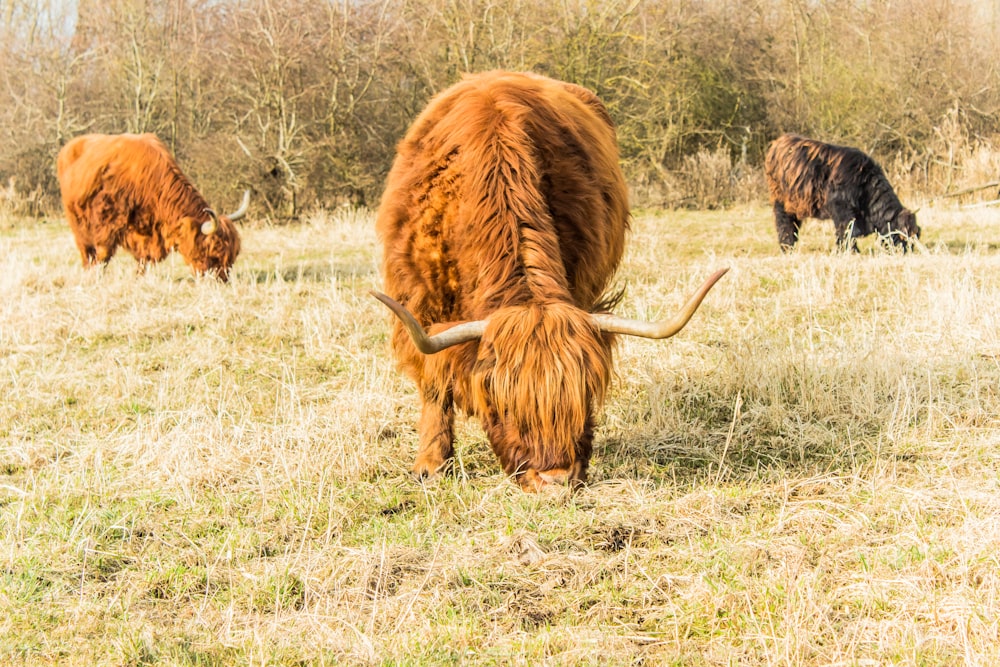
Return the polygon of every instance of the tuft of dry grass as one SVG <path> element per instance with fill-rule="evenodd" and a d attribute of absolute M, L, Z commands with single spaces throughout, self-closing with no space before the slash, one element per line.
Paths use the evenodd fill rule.
<path fill-rule="evenodd" d="M 620 340 L 616 378 L 599 430 L 588 488 L 556 498 L 526 495 L 504 478 L 477 424 L 459 420 L 455 474 L 421 486 L 406 476 L 416 445 L 417 398 L 386 352 L 388 316 L 366 291 L 379 285 L 373 221 L 368 213 L 314 213 L 300 227 L 248 227 L 230 285 L 194 278 L 176 256 L 138 276 L 131 258 L 116 258 L 105 270 L 83 271 L 64 223 L 0 225 L 0 609 L 0 664 L 683 664 L 704 665 L 993 664 L 1000 661 L 1000 284 L 997 211 L 932 208 L 920 212 L 925 243 L 908 257 L 865 243 L 857 256 L 835 253 L 830 224 L 807 223 L 800 250 L 780 255 L 768 209 L 752 206 L 723 212 L 637 213 L 620 280 L 627 288 L 623 313 L 648 318 L 672 312 L 714 268 L 731 266 L 684 332 L 669 341 Z"/>

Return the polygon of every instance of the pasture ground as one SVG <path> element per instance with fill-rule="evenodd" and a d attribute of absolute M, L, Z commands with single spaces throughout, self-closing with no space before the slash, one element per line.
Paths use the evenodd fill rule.
<path fill-rule="evenodd" d="M 867 241 L 858 257 L 834 253 L 830 223 L 807 223 L 801 250 L 781 257 L 767 208 L 754 207 L 723 212 L 637 213 L 619 281 L 628 287 L 621 312 L 645 318 L 670 314 L 716 267 L 731 266 L 685 330 L 670 341 L 622 340 L 617 352 L 618 376 L 601 419 L 589 486 L 574 495 L 528 496 L 503 477 L 477 423 L 460 419 L 454 474 L 421 486 L 406 474 L 415 453 L 418 401 L 411 384 L 397 373 L 386 346 L 389 315 L 366 291 L 380 285 L 372 217 L 366 213 L 317 213 L 297 227 L 244 227 L 244 248 L 229 285 L 193 278 L 177 256 L 139 276 L 126 254 L 103 270 L 83 271 L 65 222 L 0 221 L 0 665 L 460 664 L 909 665 L 1000 665 L 1000 211 L 923 209 L 924 246 L 909 257 L 885 253 Z"/>

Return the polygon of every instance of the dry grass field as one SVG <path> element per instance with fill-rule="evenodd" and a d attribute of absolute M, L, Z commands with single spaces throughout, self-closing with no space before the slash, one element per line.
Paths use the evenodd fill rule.
<path fill-rule="evenodd" d="M 193 277 L 177 256 L 139 276 L 126 254 L 103 270 L 83 271 L 65 222 L 0 219 L 0 665 L 498 665 L 1000 665 L 1000 211 L 932 208 L 920 211 L 925 245 L 909 256 L 886 253 L 869 241 L 855 257 L 834 253 L 832 224 L 808 223 L 798 252 L 779 255 L 769 209 L 755 207 L 723 212 L 637 213 L 619 283 L 628 287 L 621 312 L 642 317 L 670 314 L 716 267 L 731 266 L 684 332 L 669 341 L 622 340 L 617 350 L 617 378 L 600 422 L 589 486 L 573 495 L 529 496 L 503 477 L 477 423 L 460 419 L 454 472 L 422 487 L 406 474 L 415 454 L 418 401 L 412 385 L 396 371 L 387 348 L 388 312 L 366 293 L 380 283 L 372 216 L 365 213 L 315 213 L 298 227 L 248 226 L 230 285 Z"/>

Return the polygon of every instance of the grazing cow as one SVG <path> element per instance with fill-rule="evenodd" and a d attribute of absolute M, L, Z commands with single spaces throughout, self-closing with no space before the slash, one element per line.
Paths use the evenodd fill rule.
<path fill-rule="evenodd" d="M 907 251 L 920 234 L 915 213 L 903 207 L 879 165 L 869 156 L 857 149 L 828 144 L 791 134 L 784 134 L 771 143 L 765 157 L 765 174 L 773 207 L 779 242 L 783 251 L 790 251 L 797 242 L 802 219 L 808 217 L 833 220 L 839 248 L 857 250 L 855 238 L 877 233 L 885 240 L 891 238 L 893 243 Z"/>
<path fill-rule="evenodd" d="M 591 452 L 596 408 L 601 404 L 611 377 L 613 333 L 625 333 L 663 339 L 681 330 L 724 269 L 713 276 L 671 321 L 652 323 L 622 319 L 607 312 L 619 299 L 604 293 L 623 253 L 629 214 L 626 185 L 619 168 L 615 131 L 608 112 L 594 94 L 581 87 L 526 73 L 492 72 L 468 76 L 430 101 L 399 145 L 377 217 L 377 232 L 384 246 L 382 271 L 388 295 L 373 293 L 396 313 L 391 341 L 400 366 L 417 384 L 422 402 L 418 454 L 412 471 L 418 478 L 436 474 L 453 455 L 454 406 L 480 419 L 503 469 L 527 491 L 542 490 L 547 484 L 584 483 Z"/>
<path fill-rule="evenodd" d="M 161 261 L 173 249 L 177 249 L 196 274 L 210 273 L 225 281 L 240 249 L 240 236 L 233 222 L 245 215 L 249 199 L 249 191 L 244 192 L 243 201 L 237 212 L 219 217 L 182 172 L 164 144 L 153 134 L 89 135 L 74 138 L 60 150 L 57 160 L 57 171 L 66 216 L 85 266 L 109 262 L 119 245 L 129 251 L 139 263 L 141 271 L 147 264 Z"/>

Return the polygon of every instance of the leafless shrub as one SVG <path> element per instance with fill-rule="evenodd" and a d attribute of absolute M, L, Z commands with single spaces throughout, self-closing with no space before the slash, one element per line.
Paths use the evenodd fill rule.
<path fill-rule="evenodd" d="M 714 209 L 758 201 L 767 195 L 761 171 L 741 160 L 734 161 L 727 149 L 700 149 L 695 153 L 683 156 L 679 170 L 662 170 L 653 183 L 647 183 L 640 192 L 633 191 L 639 200 L 652 202 L 661 207 L 674 208 Z"/>
<path fill-rule="evenodd" d="M 758 166 L 768 142 L 783 131 L 796 131 L 827 141 L 858 146 L 885 165 L 904 190 L 934 196 L 996 179 L 995 136 L 1000 103 L 998 11 L 993 5 L 965 0 L 876 3 L 733 0 L 717 3 L 667 3 L 638 0 L 555 4 L 538 0 L 440 0 L 332 2 L 317 0 L 181 0 L 164 4 L 140 0 L 80 1 L 74 21 L 65 3 L 10 0 L 0 20 L 0 175 L 15 175 L 24 191 L 39 189 L 50 206 L 57 201 L 52 157 L 68 138 L 85 131 L 150 131 L 162 136 L 212 201 L 252 186 L 257 216 L 296 220 L 302 211 L 345 202 L 375 204 L 399 138 L 427 100 L 466 72 L 498 68 L 531 70 L 591 87 L 604 100 L 617 124 L 623 164 L 638 206 L 664 203 L 718 207 L 753 197 L 758 186 L 744 183 L 745 170 Z M 733 165 L 725 175 L 724 153 Z"/>

